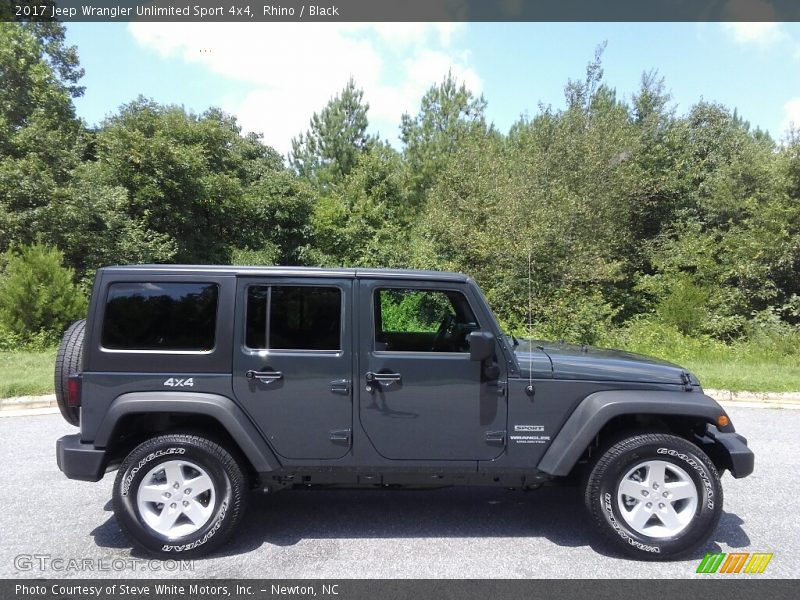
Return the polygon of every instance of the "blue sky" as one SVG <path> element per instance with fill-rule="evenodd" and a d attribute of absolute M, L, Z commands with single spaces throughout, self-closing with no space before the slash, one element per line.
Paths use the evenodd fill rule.
<path fill-rule="evenodd" d="M 79 115 L 93 125 L 141 93 L 160 102 L 180 104 L 197 112 L 216 105 L 236 115 L 245 129 L 262 132 L 266 142 L 285 154 L 293 136 L 306 128 L 311 115 L 344 85 L 350 74 L 365 90 L 372 130 L 395 142 L 402 112 L 416 112 L 423 92 L 450 70 L 473 90 L 483 93 L 488 102 L 488 117 L 503 132 L 522 114 L 535 115 L 540 104 L 563 107 L 563 87 L 568 78 L 581 78 L 597 44 L 608 41 L 604 59 L 605 81 L 627 98 L 637 90 L 643 70 L 658 69 L 680 114 L 700 99 L 720 102 L 780 140 L 790 121 L 800 125 L 800 24 L 639 23 L 401 24 L 364 24 L 68 23 L 67 39 L 78 48 L 85 75 L 86 95 L 75 102 Z"/>

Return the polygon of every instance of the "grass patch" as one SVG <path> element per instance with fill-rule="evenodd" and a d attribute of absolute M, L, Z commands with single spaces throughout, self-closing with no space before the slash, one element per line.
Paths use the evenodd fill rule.
<path fill-rule="evenodd" d="M 737 360 L 722 362 L 711 360 L 704 360 L 699 358 L 687 362 L 684 366 L 695 374 L 701 382 L 704 388 L 721 389 L 735 391 L 770 392 L 795 392 L 800 391 L 800 366 L 796 363 L 789 365 Z"/>
<path fill-rule="evenodd" d="M 758 335 L 748 340 L 727 344 L 707 336 L 691 337 L 683 335 L 672 327 L 652 322 L 638 321 L 623 329 L 612 332 L 602 340 L 600 345 L 623 349 L 664 359 L 682 366 L 693 372 L 705 388 L 758 392 L 800 392 L 800 334 Z"/>
<path fill-rule="evenodd" d="M 53 381 L 56 349 L 41 351 L 0 352 L 0 398 L 30 395 L 50 394 L 54 392 Z"/>

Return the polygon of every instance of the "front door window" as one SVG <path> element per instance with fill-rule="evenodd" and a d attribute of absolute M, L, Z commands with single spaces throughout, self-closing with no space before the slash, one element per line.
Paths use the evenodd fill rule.
<path fill-rule="evenodd" d="M 461 353 L 469 351 L 467 340 L 470 332 L 479 328 L 475 317 L 463 293 L 456 291 L 417 289 L 378 288 L 374 297 L 375 323 L 375 350 L 395 352 L 444 352 Z"/>

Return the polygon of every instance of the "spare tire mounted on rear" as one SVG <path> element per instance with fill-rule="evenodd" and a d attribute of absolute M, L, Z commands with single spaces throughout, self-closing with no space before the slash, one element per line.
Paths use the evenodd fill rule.
<path fill-rule="evenodd" d="M 68 328 L 63 337 L 58 350 L 55 363 L 54 384 L 57 403 L 62 415 L 67 422 L 75 426 L 79 426 L 79 406 L 68 406 L 68 386 L 69 376 L 81 371 L 85 327 L 86 321 L 84 319 L 75 322 Z"/>

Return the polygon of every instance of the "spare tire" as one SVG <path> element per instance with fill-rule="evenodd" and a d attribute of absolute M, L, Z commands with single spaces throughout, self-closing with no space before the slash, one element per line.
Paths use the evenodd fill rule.
<path fill-rule="evenodd" d="M 58 406 L 62 415 L 67 422 L 75 426 L 79 426 L 79 407 L 68 406 L 68 382 L 70 375 L 79 372 L 81 368 L 85 327 L 86 319 L 75 322 L 68 328 L 63 337 L 56 356 L 54 379 L 55 392 Z"/>

